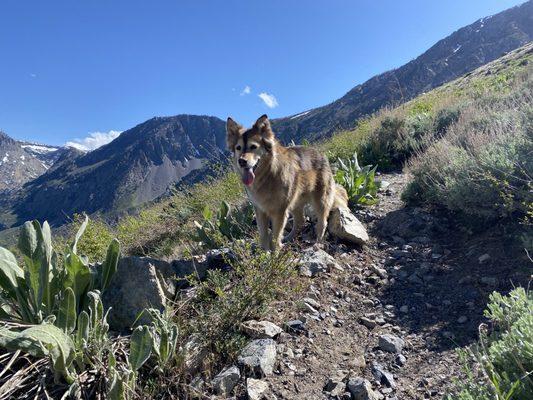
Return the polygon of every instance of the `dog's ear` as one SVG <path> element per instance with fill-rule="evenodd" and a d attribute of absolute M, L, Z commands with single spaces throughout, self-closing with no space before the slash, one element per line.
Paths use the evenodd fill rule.
<path fill-rule="evenodd" d="M 242 128 L 243 127 L 232 119 L 233 118 L 228 117 L 226 126 L 227 136 L 226 135 L 227 142 L 227 146 L 230 151 L 233 151 L 235 146 L 237 143 L 241 135 Z"/>
<path fill-rule="evenodd" d="M 254 126 L 260 133 L 262 137 L 265 146 L 267 150 L 271 150 L 274 144 L 274 133 L 272 130 L 270 122 L 267 115 L 263 114 L 255 123 Z"/>

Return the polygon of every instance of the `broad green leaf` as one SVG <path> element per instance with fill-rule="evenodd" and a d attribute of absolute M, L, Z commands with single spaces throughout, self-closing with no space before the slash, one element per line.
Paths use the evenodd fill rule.
<path fill-rule="evenodd" d="M 130 349 L 129 362 L 132 369 L 134 371 L 138 370 L 148 359 L 150 357 L 152 346 L 152 341 L 151 334 L 147 326 L 140 326 L 134 330 L 130 340 Z"/>
<path fill-rule="evenodd" d="M 1 338 L 0 343 L 6 348 L 13 351 L 20 350 L 37 357 L 50 356 L 54 370 L 59 373 L 70 383 L 74 380 L 73 379 L 70 368 L 75 356 L 75 347 L 70 336 L 66 334 L 56 326 L 47 324 L 41 324 L 29 328 L 14 335 L 11 333 L 7 333 L 5 328 L 1 328 L 0 333 Z"/>
<path fill-rule="evenodd" d="M 75 297 L 74 292 L 71 288 L 67 288 L 63 293 L 63 297 L 60 302 L 59 307 L 56 324 L 54 324 L 67 333 L 73 332 L 76 326 L 77 310 L 76 305 L 76 301 Z"/>
<path fill-rule="evenodd" d="M 87 215 L 85 215 L 85 218 L 83 222 L 77 232 L 75 236 L 75 238 L 71 246 L 71 249 L 73 253 L 77 253 L 77 246 L 79 241 L 81 237 L 85 231 L 89 221 L 89 219 Z"/>
<path fill-rule="evenodd" d="M 22 226 L 20 230 L 18 241 L 18 247 L 24 257 L 25 256 L 33 259 L 33 254 L 35 253 L 37 246 L 37 234 L 33 224 L 31 221 L 26 221 Z"/>
<path fill-rule="evenodd" d="M 71 251 L 65 257 L 64 265 L 66 272 L 66 276 L 64 282 L 64 289 L 68 287 L 72 288 L 76 297 L 76 303 L 81 304 L 81 299 L 87 290 L 90 283 L 92 275 L 89 267 L 83 263 L 77 254 Z"/>
<path fill-rule="evenodd" d="M 90 331 L 90 323 L 89 325 L 90 317 L 86 311 L 82 311 L 79 315 L 77 319 L 77 324 L 76 341 L 80 346 L 84 340 L 87 341 L 89 337 Z"/>
<path fill-rule="evenodd" d="M 18 289 L 18 279 L 23 279 L 24 273 L 22 269 L 18 265 L 15 256 L 11 252 L 4 248 L 0 246 L 0 285 L 12 299 L 16 298 L 16 292 Z"/>
<path fill-rule="evenodd" d="M 113 239 L 108 248 L 106 258 L 102 266 L 102 276 L 100 288 L 103 292 L 109 285 L 113 276 L 116 272 L 119 259 L 120 255 L 120 245 L 117 239 Z"/>

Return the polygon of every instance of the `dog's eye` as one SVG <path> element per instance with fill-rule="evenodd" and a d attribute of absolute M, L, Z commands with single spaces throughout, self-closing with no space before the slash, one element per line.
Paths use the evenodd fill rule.
<path fill-rule="evenodd" d="M 251 144 L 250 149 L 253 150 L 257 149 L 257 145 L 252 145 Z"/>
<path fill-rule="evenodd" d="M 241 146 L 239 144 L 238 147 L 237 145 L 235 149 L 239 151 L 241 150 Z"/>

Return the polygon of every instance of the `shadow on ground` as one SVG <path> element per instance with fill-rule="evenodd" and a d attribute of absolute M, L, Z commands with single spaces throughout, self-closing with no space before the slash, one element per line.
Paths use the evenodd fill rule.
<path fill-rule="evenodd" d="M 459 346 L 467 345 L 477 339 L 479 324 L 485 321 L 483 314 L 492 291 L 507 292 L 514 287 L 527 285 L 531 275 L 531 264 L 516 235 L 503 235 L 499 226 L 472 235 L 453 223 L 454 219 L 442 213 L 430 213 L 420 208 L 405 207 L 388 213 L 373 225 L 371 235 L 377 238 L 389 279 L 380 292 L 381 304 L 394 304 L 397 323 L 409 332 L 424 336 L 429 350 L 442 351 Z"/>

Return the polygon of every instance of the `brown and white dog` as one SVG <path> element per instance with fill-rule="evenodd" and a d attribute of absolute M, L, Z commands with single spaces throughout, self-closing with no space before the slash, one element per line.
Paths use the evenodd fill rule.
<path fill-rule="evenodd" d="M 284 147 L 276 139 L 267 115 L 262 115 L 251 128 L 246 129 L 229 117 L 227 121 L 227 145 L 229 150 L 233 152 L 233 162 L 235 170 L 240 174 L 250 200 L 254 205 L 260 238 L 261 247 L 266 250 L 276 250 L 282 246 L 282 237 L 289 213 L 293 216 L 294 223 L 291 231 L 285 240 L 291 240 L 298 234 L 304 223 L 304 208 L 306 204 L 311 203 L 317 218 L 316 231 L 316 241 L 322 241 L 330 212 L 333 206 L 346 206 L 348 198 L 345 189 L 335 184 L 328 160 L 314 148 L 300 146 Z M 270 221 L 273 229 L 269 232 Z"/>

